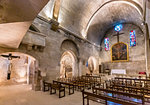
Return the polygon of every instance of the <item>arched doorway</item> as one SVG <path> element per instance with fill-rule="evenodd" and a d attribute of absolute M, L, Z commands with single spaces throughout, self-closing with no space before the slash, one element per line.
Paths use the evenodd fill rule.
<path fill-rule="evenodd" d="M 62 55 L 60 63 L 61 64 L 60 71 L 60 78 L 70 78 L 74 76 L 77 76 L 78 75 L 77 60 L 76 56 L 75 55 L 72 51 L 65 51 Z"/>
<path fill-rule="evenodd" d="M 96 74 L 97 70 L 96 72 L 97 68 L 97 61 L 95 57 L 91 56 L 90 58 L 89 56 L 88 63 L 86 73 L 87 74 L 91 74 L 89 75 Z"/>
<path fill-rule="evenodd" d="M 22 84 L 32 84 L 33 82 L 34 71 L 35 71 L 37 65 L 36 64 L 36 59 L 29 55 L 23 53 L 17 52 L 5 52 L 7 53 L 2 53 L 0 57 L 1 62 L 0 63 L 0 85 L 5 85 Z M 10 56 L 11 54 L 11 58 Z"/>

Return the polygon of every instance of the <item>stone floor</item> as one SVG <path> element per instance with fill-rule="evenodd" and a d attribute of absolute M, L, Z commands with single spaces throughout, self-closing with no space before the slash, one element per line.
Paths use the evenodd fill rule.
<path fill-rule="evenodd" d="M 31 86 L 29 85 L 21 84 L 23 85 L 12 85 L 0 86 L 0 105 L 83 105 L 82 102 L 82 96 L 81 92 L 75 91 L 75 94 L 71 95 L 68 95 L 68 92 L 66 92 L 66 96 L 62 98 L 58 98 L 58 94 L 50 95 L 49 96 L 49 92 L 35 91 L 31 90 Z M 102 105 L 101 103 L 97 103 L 92 101 L 90 101 L 90 105 Z M 108 105 L 121 105 L 119 104 L 118 104 L 110 102 Z M 145 104 L 148 105 L 150 104 Z"/>
<path fill-rule="evenodd" d="M 66 97 L 60 99 L 59 100 L 58 95 L 54 94 L 55 95 L 49 95 L 49 92 L 35 91 L 31 90 L 31 86 L 27 85 L 9 85 L 7 86 L 0 86 L 0 105 L 82 105 L 82 96 L 81 92 L 77 92 L 76 90 L 75 94 L 71 95 L 68 95 L 68 93 L 66 93 Z M 101 104 L 94 102 L 90 102 L 90 105 L 101 105 Z"/>

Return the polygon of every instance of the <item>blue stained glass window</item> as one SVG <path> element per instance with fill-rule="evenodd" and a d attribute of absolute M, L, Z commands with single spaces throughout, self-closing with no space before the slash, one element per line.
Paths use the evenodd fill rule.
<path fill-rule="evenodd" d="M 105 38 L 104 40 L 105 46 L 105 51 L 108 51 L 109 49 L 109 38 Z"/>
<path fill-rule="evenodd" d="M 136 46 L 136 39 L 135 30 L 131 30 L 133 31 L 130 31 L 130 46 L 133 46 L 131 47 Z"/>
<path fill-rule="evenodd" d="M 118 32 L 122 30 L 123 27 L 122 24 L 119 24 L 115 26 L 114 30 Z"/>

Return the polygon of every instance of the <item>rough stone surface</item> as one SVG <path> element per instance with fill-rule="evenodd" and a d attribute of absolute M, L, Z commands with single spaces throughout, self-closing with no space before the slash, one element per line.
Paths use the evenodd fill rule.
<path fill-rule="evenodd" d="M 45 40 L 45 36 L 41 34 L 40 34 L 37 32 L 31 31 L 29 30 L 24 37 L 22 41 L 22 44 L 27 44 L 39 46 L 45 47 L 45 42 L 46 44 Z"/>
<path fill-rule="evenodd" d="M 104 28 L 108 28 L 107 27 L 112 24 L 108 24 L 105 20 L 105 19 L 113 23 L 117 22 L 114 20 L 118 19 L 122 19 L 117 21 L 126 21 L 124 22 L 134 21 L 135 23 L 139 23 L 142 21 L 136 21 L 140 19 L 136 9 L 135 7 L 128 4 L 133 1 L 127 0 L 126 1 L 126 2 L 119 1 L 109 2 L 113 0 L 77 0 L 74 2 L 71 1 L 73 0 L 62 0 L 60 9 L 58 21 L 60 24 L 60 25 L 77 34 L 77 35 L 81 35 L 85 32 L 89 21 L 96 11 L 101 7 L 102 7 L 99 11 L 99 12 L 97 16 L 93 17 L 94 20 L 100 20 L 101 18 L 101 21 L 98 21 L 96 25 L 98 24 L 102 27 L 97 30 L 105 31 Z M 50 16 L 52 19 L 52 9 L 54 4 L 54 0 L 51 0 L 47 5 L 41 12 L 41 16 L 45 17 L 48 20 Z M 141 8 L 143 8 L 142 0 L 132 0 Z M 97 43 L 97 45 L 99 41 L 97 39 L 93 40 L 92 38 L 89 38 L 93 43 L 95 40 L 98 41 L 94 43 Z M 97 34 L 93 32 L 94 33 L 90 35 L 92 36 L 94 34 Z M 107 4 L 104 6 L 102 5 Z M 114 13 L 115 11 L 117 14 Z M 119 4 L 120 6 L 117 5 Z M 48 9 L 49 11 L 46 10 Z M 113 13 L 111 12 L 113 11 Z M 90 23 L 89 25 L 91 25 Z M 108 7 L 110 8 L 107 8 Z M 109 10 L 106 10 L 107 9 Z M 112 16 L 111 14 L 112 13 Z"/>
<path fill-rule="evenodd" d="M 56 94 L 50 95 L 49 92 L 35 91 L 31 90 L 31 87 L 27 85 L 16 85 L 12 86 L 1 86 L 0 89 L 0 105 L 82 105 L 82 96 L 81 92 L 79 92 L 75 91 L 75 94 L 71 95 L 68 95 L 68 92 L 66 92 L 66 96 L 62 98 L 60 98 L 59 99 L 58 94 Z M 90 104 L 93 105 L 102 105 L 99 103 L 95 103 L 97 102 L 90 101 Z"/>
<path fill-rule="evenodd" d="M 140 71 L 145 71 L 146 67 L 145 69 L 145 39 L 144 34 L 140 29 L 140 28 L 134 25 L 130 24 L 124 24 L 123 26 L 123 30 L 119 33 L 124 33 L 124 34 L 119 36 L 120 43 L 121 42 L 123 42 L 128 44 L 129 50 L 129 62 L 119 62 L 111 63 L 111 48 L 113 44 L 117 43 L 117 37 L 115 36 L 111 36 L 117 33 L 113 30 L 115 29 L 111 29 L 107 32 L 105 37 L 111 38 L 109 39 L 110 41 L 110 46 L 109 44 L 110 49 L 109 51 L 105 51 L 104 41 L 103 40 L 102 45 L 101 44 L 102 49 L 100 53 L 100 60 L 104 65 L 104 69 L 108 68 L 111 69 L 126 69 L 127 71 L 127 73 L 133 73 L 135 74 L 139 72 Z M 131 30 L 135 30 L 136 34 L 136 46 L 134 47 L 130 47 L 130 37 L 129 33 Z"/>
<path fill-rule="evenodd" d="M 99 48 L 95 47 L 87 42 L 85 43 L 80 40 L 79 39 L 66 36 L 65 35 L 63 32 L 55 32 L 51 30 L 50 29 L 50 24 L 41 20 L 37 18 L 36 18 L 33 23 L 39 30 L 40 32 L 46 36 L 46 41 L 45 46 L 43 50 L 44 51 L 40 51 L 35 49 L 31 46 L 30 48 L 32 49 L 28 50 L 27 51 L 27 47 L 28 45 L 21 44 L 19 47 L 19 49 L 12 49 L 4 48 L 0 48 L 0 53 L 11 52 L 19 52 L 27 54 L 32 56 L 37 60 L 39 61 L 39 66 L 41 70 L 42 71 L 46 72 L 47 78 L 48 79 L 52 80 L 55 79 L 60 76 L 60 63 L 61 57 L 64 51 L 65 50 L 61 50 L 62 44 L 64 40 L 68 39 L 73 41 L 78 47 L 78 51 L 80 54 L 81 55 L 77 55 L 78 62 L 79 66 L 80 76 L 82 72 L 84 74 L 86 73 L 85 68 L 86 70 L 85 63 L 91 55 L 97 58 L 98 61 L 99 55 Z M 68 50 L 72 50 L 74 49 L 71 44 L 67 44 Z M 98 69 L 98 64 L 97 66 L 97 71 Z"/>
<path fill-rule="evenodd" d="M 138 11 L 137 11 L 130 5 L 124 3 L 118 2 L 113 2 L 111 3 L 110 3 L 100 9 L 91 22 L 87 33 L 87 38 L 93 42 L 97 44 L 100 44 L 102 42 L 103 38 L 108 30 L 116 25 L 116 24 L 121 23 L 132 23 L 137 25 L 141 27 L 142 19 L 142 18 Z M 104 11 L 106 12 L 103 12 Z M 101 18 L 98 18 L 99 17 Z"/>

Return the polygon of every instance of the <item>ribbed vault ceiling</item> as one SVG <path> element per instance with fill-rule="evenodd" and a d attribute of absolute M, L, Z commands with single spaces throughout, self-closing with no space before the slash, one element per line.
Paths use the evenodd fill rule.
<path fill-rule="evenodd" d="M 143 0 L 74 0 L 76 1 L 68 0 L 62 0 L 59 16 L 59 19 L 60 25 L 75 33 L 79 35 L 85 36 L 91 41 L 99 45 L 101 41 L 101 40 L 105 34 L 105 33 L 108 29 L 112 27 L 117 23 L 131 23 L 140 26 L 143 21 L 141 14 L 142 15 L 143 13 Z M 51 17 L 50 15 L 52 14 L 51 11 L 47 11 L 46 7 L 47 8 L 52 8 L 54 3 L 54 0 L 51 0 L 45 8 L 41 13 L 45 18 Z"/>
<path fill-rule="evenodd" d="M 78 35 L 87 37 L 87 39 L 99 45 L 103 37 L 108 29 L 112 27 L 117 23 L 132 23 L 139 26 L 143 20 L 141 16 L 143 8 L 143 0 L 61 0 L 61 4 L 59 16 L 58 22 L 59 20 L 60 24 L 60 25 Z M 44 6 L 49 1 L 49 2 L 45 8 L 41 11 L 40 15 L 49 20 L 52 15 L 52 11 L 54 3 L 55 0 L 4 0 L 0 0 L 0 31 L 1 35 L 0 37 L 1 41 L 0 42 L 0 46 L 16 48 L 18 47 L 25 33 L 33 20 L 39 12 Z M 8 30 L 6 31 L 3 30 Z"/>
<path fill-rule="evenodd" d="M 104 6 L 99 10 L 97 14 L 93 19 L 89 25 L 89 27 L 87 31 L 87 38 L 93 42 L 97 43 L 95 44 L 100 44 L 107 30 L 108 30 L 117 24 L 122 23 L 129 23 L 134 24 L 138 26 L 141 26 L 141 24 L 143 21 L 142 16 L 139 11 L 132 6 L 128 4 L 121 2 L 112 2 L 110 3 L 109 3 Z"/>

